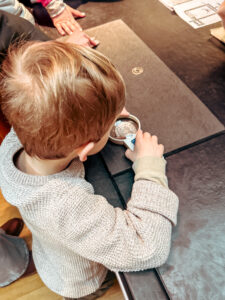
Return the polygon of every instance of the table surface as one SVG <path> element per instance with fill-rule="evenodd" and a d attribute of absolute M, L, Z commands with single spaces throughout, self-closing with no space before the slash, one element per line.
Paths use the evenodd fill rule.
<path fill-rule="evenodd" d="M 224 101 L 225 97 L 224 81 L 225 75 L 224 52 L 225 46 L 210 36 L 209 29 L 221 25 L 217 24 L 196 30 L 192 28 L 177 16 L 166 8 L 157 0 L 89 1 L 72 1 L 66 1 L 75 7 L 81 4 L 79 9 L 86 12 L 87 17 L 79 21 L 85 30 L 120 18 L 127 26 L 114 22 L 114 27 L 106 24 L 109 32 L 112 27 L 111 34 L 106 35 L 101 27 L 90 30 L 99 34 L 101 43 L 98 49 L 112 58 L 125 77 L 128 88 L 128 106 L 132 113 L 137 113 L 146 130 L 153 128 L 166 145 L 168 166 L 167 172 L 171 189 L 178 194 L 180 201 L 178 224 L 173 230 L 171 251 L 167 263 L 156 270 L 147 270 L 142 272 L 119 274 L 128 299 L 219 299 L 225 299 L 225 262 L 224 215 L 225 209 L 224 188 L 225 172 L 224 155 L 225 137 L 224 133 L 225 115 Z M 130 163 L 123 157 L 124 147 L 108 144 L 102 153 L 89 158 L 85 165 L 87 178 L 94 186 L 96 193 L 104 195 L 113 206 L 124 208 L 130 195 L 133 181 L 133 174 Z M 144 75 L 134 79 L 130 73 L 131 63 L 126 57 L 134 60 L 136 66 L 144 66 Z M 160 90 L 160 80 L 155 80 L 163 74 L 169 74 L 169 80 L 163 80 L 163 88 Z M 171 83 L 178 87 L 175 91 L 168 88 Z M 120 33 L 114 34 L 117 25 Z M 55 35 L 54 31 L 47 29 L 49 33 Z M 151 86 L 152 77 L 156 83 Z M 151 69 L 151 60 L 155 68 Z M 180 102 L 177 94 L 181 95 Z M 146 106 L 142 107 L 139 101 Z M 162 122 L 156 121 L 161 118 Z"/>

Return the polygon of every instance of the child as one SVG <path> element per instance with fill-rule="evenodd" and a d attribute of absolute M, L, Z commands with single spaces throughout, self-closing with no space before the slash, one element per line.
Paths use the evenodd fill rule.
<path fill-rule="evenodd" d="M 85 17 L 85 13 L 81 12 L 78 10 L 74 9 L 68 5 L 67 5 L 62 1 L 64 0 L 31 0 L 32 4 L 38 2 L 42 4 L 44 6 L 52 20 L 53 23 L 56 28 L 61 35 L 70 34 L 76 30 L 82 30 L 81 26 L 79 24 L 74 18 L 81 18 Z"/>
<path fill-rule="evenodd" d="M 61 0 L 31 0 L 32 3 L 38 2 L 42 4 L 46 9 L 48 13 L 51 18 L 54 25 L 58 31 L 61 35 L 70 34 L 77 30 L 82 30 L 80 26 L 73 17 L 85 17 L 85 13 L 79 11 L 74 9 L 68 5 L 67 5 Z M 23 18 L 27 20 L 33 24 L 36 24 L 33 16 L 25 6 L 17 0 L 0 0 L 0 9 L 7 12 L 18 16 Z"/>
<path fill-rule="evenodd" d="M 125 88 L 121 76 L 108 59 L 98 52 L 84 47 L 54 41 L 44 42 L 30 42 L 13 51 L 9 51 L 8 58 L 3 62 L 1 87 L 2 97 L 2 109 L 13 128 L 3 142 L 0 151 L 0 185 L 4 196 L 8 202 L 18 207 L 23 218 L 32 233 L 33 239 L 33 256 L 37 271 L 45 284 L 56 293 L 68 298 L 80 298 L 92 294 L 92 300 L 101 295 L 111 283 L 110 276 L 107 270 L 128 272 L 157 267 L 165 262 L 169 253 L 172 227 L 176 222 L 178 203 L 177 196 L 168 189 L 165 173 L 165 161 L 162 157 L 163 153 L 163 145 L 158 145 L 157 137 L 138 131 L 134 153 L 126 150 L 126 156 L 134 162 L 135 180 L 131 197 L 125 210 L 112 207 L 103 196 L 95 195 L 91 185 L 85 181 L 83 163 L 87 157 L 100 151 L 107 141 L 112 126 L 124 107 L 125 101 Z"/>

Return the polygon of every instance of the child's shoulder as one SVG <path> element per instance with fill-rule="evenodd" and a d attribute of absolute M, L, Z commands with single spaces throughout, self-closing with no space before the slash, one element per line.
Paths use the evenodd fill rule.
<path fill-rule="evenodd" d="M 62 215 L 67 216 L 71 215 L 71 213 L 75 213 L 76 208 L 82 207 L 87 205 L 87 204 L 94 195 L 94 190 L 91 184 L 87 182 L 84 178 L 78 177 L 71 177 L 67 176 L 69 177 L 64 177 L 52 179 L 45 184 L 41 186 L 37 189 L 35 193 L 32 193 L 32 197 L 35 203 L 35 199 L 42 202 L 45 208 L 47 214 L 50 210 L 54 219 L 61 218 Z"/>
<path fill-rule="evenodd" d="M 22 146 L 14 130 L 12 128 L 10 131 L 3 140 L 0 146 L 0 164 L 2 167 L 2 162 L 5 161 L 9 161 L 11 158 L 11 154 L 14 153 L 19 150 Z"/>
<path fill-rule="evenodd" d="M 16 145 L 21 146 L 21 144 L 13 128 L 11 128 L 11 129 L 4 139 L 3 140 L 0 147 L 2 148 L 0 149 L 5 148 L 11 145 Z"/>
<path fill-rule="evenodd" d="M 70 196 L 72 194 L 75 198 L 75 196 L 80 194 L 81 193 L 88 193 L 93 194 L 94 192 L 92 185 L 88 182 L 87 182 L 83 176 L 81 176 L 74 171 L 70 174 L 67 172 L 66 176 L 64 175 L 54 177 L 46 183 L 46 184 L 43 188 L 49 191 L 55 192 L 58 193 L 62 192 L 66 197 L 66 195 Z"/>

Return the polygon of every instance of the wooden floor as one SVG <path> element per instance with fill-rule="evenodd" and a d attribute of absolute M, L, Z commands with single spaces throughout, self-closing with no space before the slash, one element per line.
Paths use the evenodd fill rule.
<path fill-rule="evenodd" d="M 45 286 L 38 275 L 39 274 L 34 274 L 18 280 L 10 285 L 6 287 L 0 289 L 0 299 L 3 300 L 62 300 L 62 297 L 54 293 Z M 115 279 L 115 284 L 109 289 L 105 295 L 99 298 L 101 300 L 122 300 L 124 299 L 118 283 Z"/>
<path fill-rule="evenodd" d="M 0 300 L 61 300 L 62 297 L 54 293 L 46 287 L 39 277 L 37 273 L 20 279 L 6 287 L 0 289 Z M 0 226 L 10 219 L 16 217 L 20 217 L 19 210 L 18 212 L 17 208 L 10 205 L 6 202 L 0 191 Z M 109 289 L 105 295 L 98 299 L 105 300 L 124 300 L 121 290 L 116 279 L 114 285 Z M 20 235 L 22 237 L 25 239 L 29 249 L 31 249 L 31 234 L 26 225 Z"/>

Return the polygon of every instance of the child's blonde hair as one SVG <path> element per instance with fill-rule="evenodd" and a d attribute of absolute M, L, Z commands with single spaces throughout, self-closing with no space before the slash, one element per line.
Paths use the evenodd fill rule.
<path fill-rule="evenodd" d="M 72 44 L 68 44 L 56 41 L 47 42 L 29 42 L 10 51 L 2 66 L 1 86 L 2 110 L 8 120 L 16 132 L 26 152 L 31 156 L 36 156 L 43 159 L 53 159 L 65 157 L 76 148 L 90 141 L 97 142 L 107 131 L 115 118 L 125 105 L 125 89 L 122 77 L 109 60 L 97 51 Z"/>

